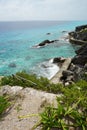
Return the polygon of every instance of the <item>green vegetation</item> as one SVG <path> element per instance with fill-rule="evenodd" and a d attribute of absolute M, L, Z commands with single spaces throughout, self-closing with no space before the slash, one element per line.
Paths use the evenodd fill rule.
<path fill-rule="evenodd" d="M 87 130 L 87 82 L 82 80 L 77 83 L 72 85 L 70 85 L 68 86 L 62 90 L 63 93 L 61 97 L 57 97 L 57 101 L 58 105 L 56 108 L 54 106 L 50 106 L 46 107 L 44 111 L 40 116 L 41 116 L 41 120 L 39 125 L 41 126 L 42 130 L 70 130 L 71 126 L 72 128 L 72 130 Z"/>
<path fill-rule="evenodd" d="M 61 91 L 63 86 L 62 84 L 56 84 L 58 85 L 52 84 L 50 84 L 49 80 L 46 78 L 41 77 L 39 78 L 35 75 L 30 75 L 28 74 L 24 71 L 20 72 L 19 72 L 14 75 L 10 76 L 9 76 L 2 78 L 1 82 L 1 86 L 5 85 L 16 86 L 16 85 L 24 87 L 29 87 L 34 88 L 38 90 L 41 90 L 46 91 L 52 93 L 57 93 Z"/>
<path fill-rule="evenodd" d="M 9 97 L 4 96 L 0 96 L 0 119 L 5 112 L 6 112 L 7 108 L 9 108 L 11 104 L 9 100 Z"/>
<path fill-rule="evenodd" d="M 56 108 L 53 106 L 47 106 L 44 111 L 44 112 L 40 114 L 41 118 L 39 125 L 40 125 L 42 130 L 70 130 L 71 127 L 72 129 L 73 130 L 87 130 L 87 82 L 86 80 L 82 80 L 76 83 L 70 85 L 66 87 L 61 84 L 51 84 L 46 78 L 40 77 L 42 78 L 37 78 L 36 75 L 30 75 L 23 71 L 23 72 L 16 73 L 16 75 L 9 76 L 2 78 L 1 82 L 1 86 L 4 85 L 9 85 L 13 86 L 17 85 L 25 87 L 29 87 L 49 92 L 59 94 L 60 92 L 61 96 L 62 97 L 57 97 L 57 102 L 58 104 Z M 19 111 L 19 108 L 18 109 Z"/>
<path fill-rule="evenodd" d="M 83 33 L 87 32 L 87 28 L 83 29 L 78 33 Z"/>

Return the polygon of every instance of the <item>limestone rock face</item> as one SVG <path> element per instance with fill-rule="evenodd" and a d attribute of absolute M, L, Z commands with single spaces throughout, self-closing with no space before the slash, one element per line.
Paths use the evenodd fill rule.
<path fill-rule="evenodd" d="M 20 92 L 23 88 L 19 86 L 12 86 L 12 87 L 8 85 L 4 86 L 0 89 L 0 95 L 13 95 L 11 96 L 19 94 Z"/>

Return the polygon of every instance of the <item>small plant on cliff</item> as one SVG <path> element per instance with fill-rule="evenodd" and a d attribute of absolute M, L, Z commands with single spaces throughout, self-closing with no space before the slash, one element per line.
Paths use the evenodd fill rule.
<path fill-rule="evenodd" d="M 0 96 L 0 119 L 2 116 L 10 106 L 11 104 L 8 97 L 4 96 Z"/>

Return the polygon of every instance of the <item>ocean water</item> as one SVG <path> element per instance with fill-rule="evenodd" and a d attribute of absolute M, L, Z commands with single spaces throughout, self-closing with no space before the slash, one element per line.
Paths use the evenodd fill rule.
<path fill-rule="evenodd" d="M 59 56 L 66 57 L 73 57 L 75 54 L 75 49 L 79 46 L 74 46 L 68 42 L 65 38 L 66 37 L 68 32 L 74 30 L 76 26 L 80 25 L 87 24 L 87 21 L 27 21 L 25 22 L 0 22 L 0 75 L 9 75 L 14 74 L 19 71 L 25 70 L 29 73 L 33 73 L 38 75 L 39 76 L 44 76 L 50 79 L 59 69 L 57 65 L 53 64 L 51 59 L 55 57 L 61 57 Z M 33 46 L 47 39 L 52 40 L 59 40 L 59 41 L 49 45 L 39 48 L 33 48 Z M 50 35 L 47 35 L 47 33 L 50 33 Z M 62 32 L 65 31 L 67 32 Z"/>

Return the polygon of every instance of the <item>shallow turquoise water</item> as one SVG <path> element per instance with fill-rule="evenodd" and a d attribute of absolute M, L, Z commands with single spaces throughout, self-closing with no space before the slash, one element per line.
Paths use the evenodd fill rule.
<path fill-rule="evenodd" d="M 19 71 L 26 70 L 26 71 L 31 73 L 32 72 L 43 76 L 47 73 L 48 78 L 49 76 L 49 71 L 48 73 L 46 68 L 46 70 L 41 68 L 42 66 L 40 65 L 44 63 L 47 64 L 49 60 L 50 59 L 56 57 L 61 57 L 59 56 L 68 57 L 73 57 L 75 54 L 75 46 L 72 46 L 68 41 L 64 41 L 62 37 L 66 37 L 64 36 L 68 33 L 62 33 L 62 31 L 71 31 L 75 29 L 75 26 L 81 25 L 87 23 L 86 21 L 76 21 L 58 22 L 43 22 L 40 21 L 36 22 L 27 22 L 27 26 L 25 21 L 21 24 L 8 22 L 9 23 L 3 22 L 5 23 L 0 23 L 0 75 L 8 75 L 13 74 Z M 53 44 L 40 48 L 33 48 L 31 47 L 35 45 L 46 39 L 52 40 L 56 39 L 60 39 L 59 40 L 57 43 Z M 8 65 L 12 63 L 13 63 L 17 66 L 15 67 L 11 67 Z M 51 35 L 46 35 L 47 33 L 51 33 Z M 42 69 L 42 71 L 39 70 Z M 44 75 L 42 74 L 45 73 Z"/>

